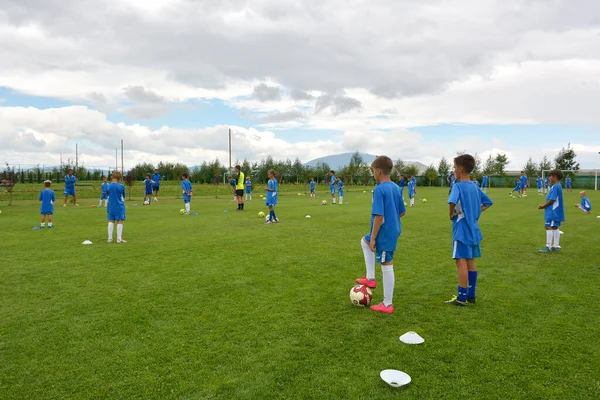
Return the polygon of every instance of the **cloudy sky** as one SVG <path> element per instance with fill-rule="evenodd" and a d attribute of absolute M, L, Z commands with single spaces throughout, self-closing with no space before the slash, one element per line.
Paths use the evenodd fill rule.
<path fill-rule="evenodd" d="M 463 150 L 483 156 L 503 151 L 509 155 L 511 168 L 521 168 L 530 155 L 537 161 L 571 143 L 583 168 L 600 168 L 600 1 L 594 0 L 91 0 L 0 0 L 0 160 L 16 164 L 56 164 L 60 157 L 74 157 L 77 142 L 82 160 L 88 166 L 113 166 L 115 149 L 123 137 L 126 148 L 126 168 L 140 161 L 180 161 L 193 165 L 215 157 L 227 161 L 227 129 L 233 129 L 234 159 L 258 160 L 264 157 L 309 159 L 355 150 L 430 163 Z"/>

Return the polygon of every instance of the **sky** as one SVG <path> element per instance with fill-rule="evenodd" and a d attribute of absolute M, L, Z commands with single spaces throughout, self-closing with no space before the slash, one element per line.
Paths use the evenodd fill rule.
<path fill-rule="evenodd" d="M 510 169 L 521 169 L 528 159 L 553 158 L 560 149 L 570 143 L 582 168 L 600 169 L 600 1 L 594 0 L 231 0 L 209 1 L 176 0 L 0 0 L 0 161 L 16 165 L 57 165 L 63 159 L 74 158 L 77 143 L 80 163 L 100 167 L 115 165 L 115 150 L 124 139 L 126 169 L 140 162 L 172 161 L 194 165 L 217 158 L 228 163 L 228 129 L 232 130 L 233 160 L 257 161 L 266 157 L 308 160 L 332 154 L 357 151 L 430 164 L 464 151 L 485 158 L 491 154 L 507 153 Z"/>

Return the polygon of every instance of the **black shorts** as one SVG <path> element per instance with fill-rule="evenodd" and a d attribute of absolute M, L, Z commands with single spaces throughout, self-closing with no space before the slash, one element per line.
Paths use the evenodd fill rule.
<path fill-rule="evenodd" d="M 235 193 L 236 193 L 236 196 L 241 197 L 245 196 L 244 195 L 244 190 L 242 189 L 237 189 Z"/>

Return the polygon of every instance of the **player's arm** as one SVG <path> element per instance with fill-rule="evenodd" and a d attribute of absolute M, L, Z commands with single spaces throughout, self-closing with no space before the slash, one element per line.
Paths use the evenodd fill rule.
<path fill-rule="evenodd" d="M 374 253 L 376 246 L 376 239 L 379 231 L 383 223 L 383 215 L 375 215 L 374 218 L 373 224 L 373 228 L 371 232 L 370 248 Z"/>
<path fill-rule="evenodd" d="M 481 195 L 481 212 L 485 211 L 493 205 L 493 201 L 482 191 L 480 191 Z"/>
<path fill-rule="evenodd" d="M 452 220 L 456 217 L 457 213 L 455 209 L 456 205 L 455 203 L 449 203 L 449 219 Z"/>
<path fill-rule="evenodd" d="M 538 209 L 544 209 L 548 207 L 554 203 L 556 201 L 551 199 L 552 200 L 549 200 L 545 203 L 538 206 Z"/>

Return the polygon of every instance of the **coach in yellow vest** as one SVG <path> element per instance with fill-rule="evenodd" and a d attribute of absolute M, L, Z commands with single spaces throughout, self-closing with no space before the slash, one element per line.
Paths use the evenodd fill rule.
<path fill-rule="evenodd" d="M 236 193 L 238 205 L 238 207 L 237 211 L 243 211 L 244 209 L 244 192 L 245 176 L 243 172 L 241 172 L 241 168 L 240 165 L 236 165 L 235 169 L 237 176 Z"/>

